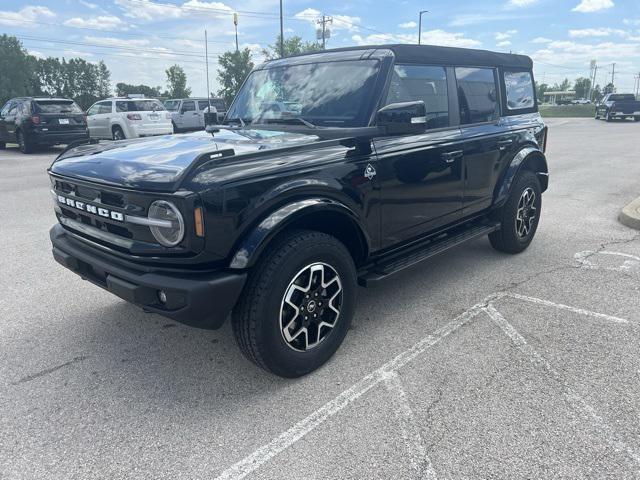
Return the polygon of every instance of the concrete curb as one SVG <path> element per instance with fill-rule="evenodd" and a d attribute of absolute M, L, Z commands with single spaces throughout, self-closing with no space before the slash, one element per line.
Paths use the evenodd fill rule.
<path fill-rule="evenodd" d="M 640 230 L 640 197 L 639 197 L 624 207 L 620 214 L 618 218 L 621 223 L 628 227 Z"/>

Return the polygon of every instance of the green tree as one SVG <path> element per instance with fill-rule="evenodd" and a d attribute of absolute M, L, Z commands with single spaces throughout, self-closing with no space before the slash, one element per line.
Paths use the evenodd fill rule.
<path fill-rule="evenodd" d="M 539 84 L 536 83 L 536 93 L 538 100 L 542 101 L 544 97 L 544 93 L 550 89 L 548 84 L 545 83 Z"/>
<path fill-rule="evenodd" d="M 221 87 L 217 95 L 223 97 L 227 105 L 230 105 L 245 79 L 254 67 L 250 50 L 246 47 L 243 51 L 229 51 L 220 56 L 218 62 L 219 67 L 218 72 L 218 77 Z"/>
<path fill-rule="evenodd" d="M 593 90 L 593 101 L 595 102 L 599 102 L 603 97 L 602 89 L 601 89 L 600 85 L 596 85 Z"/>
<path fill-rule="evenodd" d="M 98 89 L 97 93 L 100 98 L 106 98 L 111 96 L 111 74 L 106 65 L 103 61 L 100 61 L 97 66 L 98 80 Z"/>
<path fill-rule="evenodd" d="M 603 92 L 603 96 L 608 94 L 610 93 L 614 93 L 615 91 L 615 87 L 613 83 L 608 83 L 603 89 L 602 94 Z"/>
<path fill-rule="evenodd" d="M 191 93 L 191 89 L 187 87 L 187 77 L 183 68 L 176 64 L 170 67 L 166 70 L 168 91 L 168 96 L 171 98 L 188 98 Z"/>
<path fill-rule="evenodd" d="M 151 87 L 147 85 L 142 84 L 138 85 L 134 85 L 121 82 L 116 84 L 116 94 L 119 96 L 126 96 L 132 94 L 141 94 L 147 97 L 151 97 L 151 98 L 163 96 L 161 92 L 161 87 Z"/>
<path fill-rule="evenodd" d="M 18 96 L 22 96 L 37 93 L 37 82 L 34 82 L 35 76 L 34 74 L 36 63 L 35 57 L 29 55 L 17 38 L 4 34 L 0 36 L 0 105 L 5 103 L 9 99 Z"/>
<path fill-rule="evenodd" d="M 284 57 L 306 53 L 316 52 L 324 50 L 320 42 L 313 42 L 303 41 L 300 36 L 292 36 L 294 37 L 285 38 L 283 47 L 284 53 Z M 278 35 L 274 44 L 269 46 L 265 49 L 263 49 L 263 55 L 269 60 L 281 58 L 280 51 L 280 35 Z"/>
<path fill-rule="evenodd" d="M 591 80 L 583 77 L 579 77 L 575 82 L 574 87 L 576 94 L 576 98 L 586 98 L 588 97 L 591 84 Z"/>

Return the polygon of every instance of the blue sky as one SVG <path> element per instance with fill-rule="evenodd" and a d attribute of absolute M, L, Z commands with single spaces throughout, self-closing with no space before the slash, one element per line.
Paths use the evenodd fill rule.
<path fill-rule="evenodd" d="M 616 63 L 616 85 L 619 91 L 632 91 L 640 68 L 640 0 L 426 0 L 375 1 L 371 0 L 284 0 L 285 36 L 298 35 L 307 40 L 315 39 L 315 20 L 322 12 L 334 18 L 328 47 L 396 42 L 417 43 L 418 10 L 430 10 L 423 17 L 423 43 L 517 52 L 533 56 L 537 80 L 551 83 L 588 75 L 590 59 L 595 59 L 599 65 L 597 83 L 603 85 L 611 79 L 612 63 Z M 206 91 L 204 60 L 204 29 L 208 30 L 212 90 L 216 88 L 217 54 L 236 47 L 231 13 L 239 12 L 239 46 L 250 47 L 259 63 L 262 47 L 273 43 L 279 30 L 279 0 L 250 0 L 222 2 L 203 0 L 0 0 L 0 33 L 16 34 L 34 55 L 67 57 L 80 56 L 90 61 L 104 60 L 112 72 L 112 81 L 165 86 L 165 68 L 176 62 L 184 67 L 194 95 L 204 95 Z"/>

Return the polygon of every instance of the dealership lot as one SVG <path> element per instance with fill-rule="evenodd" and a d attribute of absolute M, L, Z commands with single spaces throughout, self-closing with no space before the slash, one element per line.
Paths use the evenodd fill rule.
<path fill-rule="evenodd" d="M 240 356 L 227 323 L 221 331 L 199 331 L 142 311 L 85 282 L 56 264 L 50 254 L 48 229 L 54 221 L 45 169 L 60 148 L 25 156 L 13 148 L 0 152 L 0 239 L 5 250 L 0 265 L 0 479 L 57 478 L 265 478 L 640 478 L 640 235 L 615 221 L 621 208 L 640 194 L 639 123 L 597 122 L 592 119 L 550 119 L 550 190 L 544 195 L 542 220 L 535 241 L 525 253 L 514 257 L 497 253 L 484 238 L 432 259 L 374 288 L 359 291 L 359 305 L 352 330 L 336 356 L 318 372 L 298 380 L 285 380 L 265 374 Z"/>

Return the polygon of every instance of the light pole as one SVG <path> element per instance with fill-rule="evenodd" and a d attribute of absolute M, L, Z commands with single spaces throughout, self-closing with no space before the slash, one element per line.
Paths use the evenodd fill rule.
<path fill-rule="evenodd" d="M 238 45 L 238 28 L 237 30 L 238 24 L 238 17 L 237 13 L 234 13 L 233 16 L 233 21 L 235 28 L 235 34 L 236 52 L 240 51 L 239 50 Z"/>
<path fill-rule="evenodd" d="M 422 15 L 425 13 L 429 13 L 429 11 L 425 10 L 419 12 L 419 24 L 418 41 L 418 45 L 422 44 L 421 43 L 421 39 L 422 23 Z"/>

